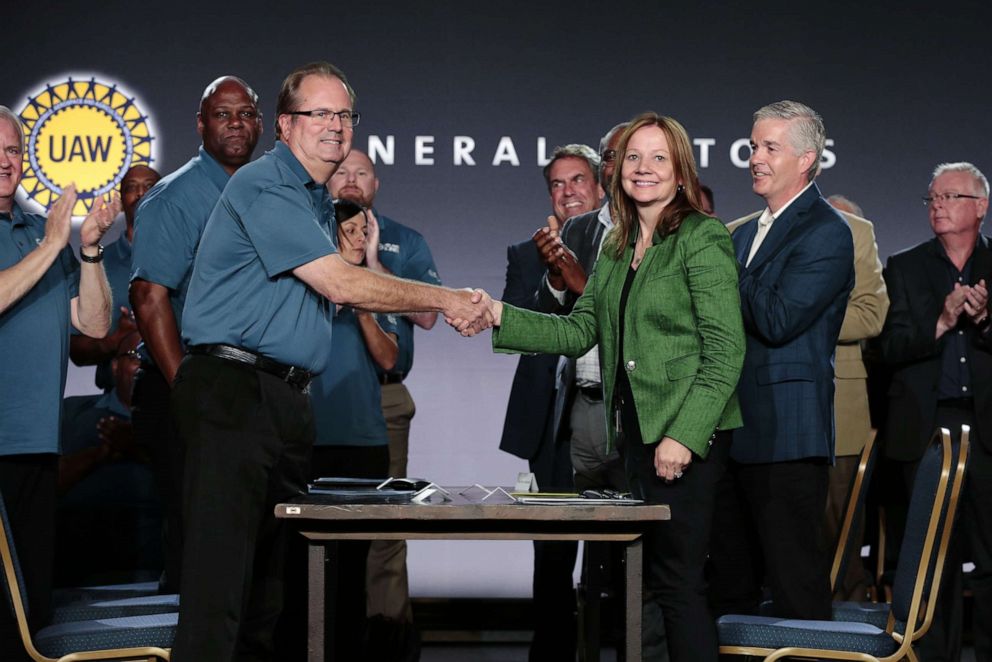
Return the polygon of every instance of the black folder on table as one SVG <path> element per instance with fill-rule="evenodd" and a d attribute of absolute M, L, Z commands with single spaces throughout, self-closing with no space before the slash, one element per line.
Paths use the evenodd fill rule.
<path fill-rule="evenodd" d="M 371 478 L 321 477 L 309 485 L 309 494 L 336 501 L 379 503 L 397 503 L 408 502 L 431 483 L 427 480 L 416 478 Z"/>

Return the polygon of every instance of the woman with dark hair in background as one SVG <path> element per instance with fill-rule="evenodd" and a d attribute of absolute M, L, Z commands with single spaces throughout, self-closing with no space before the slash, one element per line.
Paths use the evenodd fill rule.
<path fill-rule="evenodd" d="M 380 403 L 382 395 L 375 365 L 390 371 L 399 355 L 394 323 L 389 315 L 380 315 L 339 305 L 332 323 L 330 369 L 319 375 L 310 385 L 316 432 L 310 467 L 310 481 L 325 477 L 369 478 L 386 479 L 389 471 L 388 437 Z M 333 632 L 333 660 L 366 660 L 366 599 L 365 588 L 366 562 L 370 543 L 366 541 L 340 541 L 338 545 L 337 575 L 335 581 L 337 586 L 335 604 L 326 610 L 329 620 L 325 632 Z M 344 199 L 334 201 L 337 249 L 343 259 L 352 265 L 364 265 L 368 245 L 378 249 L 378 228 L 372 213 L 355 203 Z M 305 617 L 300 610 L 305 603 L 305 546 L 301 542 L 293 552 L 303 570 L 287 567 L 298 596 L 286 601 L 287 611 L 283 613 L 284 641 L 293 648 L 291 659 L 305 659 Z"/>
<path fill-rule="evenodd" d="M 707 608 L 704 572 L 717 482 L 724 468 L 731 440 L 729 430 L 742 425 L 735 391 L 744 356 L 744 339 L 738 291 L 737 265 L 730 236 L 721 222 L 700 212 L 700 192 L 690 140 L 682 126 L 673 119 L 647 112 L 633 119 L 621 138 L 617 152 L 620 163 L 610 184 L 613 227 L 583 294 L 568 316 L 543 315 L 496 302 L 493 342 L 496 351 L 535 352 L 580 356 L 598 343 L 607 407 L 609 444 L 616 444 L 624 459 L 628 484 L 635 497 L 671 506 L 671 520 L 653 525 L 645 537 L 644 614 L 642 643 L 644 660 L 664 658 L 665 635 L 671 660 L 717 660 L 716 630 Z"/>

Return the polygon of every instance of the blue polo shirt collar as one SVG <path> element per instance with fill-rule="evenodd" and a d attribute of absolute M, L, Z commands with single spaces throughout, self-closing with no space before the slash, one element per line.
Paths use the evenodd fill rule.
<path fill-rule="evenodd" d="M 290 169 L 308 189 L 311 189 L 317 184 L 285 143 L 277 139 L 273 148 L 272 153 L 279 159 L 287 165 Z"/>
<path fill-rule="evenodd" d="M 215 184 L 219 190 L 223 190 L 230 178 L 230 177 L 218 161 L 209 154 L 201 144 L 198 151 L 199 156 L 204 166 L 204 170 L 211 182 Z"/>
<path fill-rule="evenodd" d="M 277 140 L 271 153 L 282 162 L 298 177 L 310 194 L 316 209 L 320 210 L 319 215 L 320 226 L 331 239 L 332 243 L 336 248 L 336 225 L 333 221 L 333 211 L 331 207 L 331 201 L 326 186 L 317 183 L 284 142 Z"/>
<path fill-rule="evenodd" d="M 380 228 L 380 230 L 388 226 L 391 221 L 385 216 L 380 214 L 378 210 L 374 206 L 370 208 L 376 218 Z"/>
<path fill-rule="evenodd" d="M 4 213 L 0 212 L 0 217 L 11 222 L 13 227 L 24 226 L 26 223 L 24 214 L 17 202 L 13 202 L 11 213 Z"/>

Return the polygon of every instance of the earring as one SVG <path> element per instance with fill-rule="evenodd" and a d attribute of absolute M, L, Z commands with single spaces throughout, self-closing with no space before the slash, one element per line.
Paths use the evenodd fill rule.
<path fill-rule="evenodd" d="M 680 183 L 681 184 L 678 184 L 676 192 L 679 193 L 683 192 L 684 190 L 684 185 Z"/>

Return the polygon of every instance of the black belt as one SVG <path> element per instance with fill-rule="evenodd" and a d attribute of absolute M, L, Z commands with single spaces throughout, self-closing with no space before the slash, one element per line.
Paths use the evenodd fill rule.
<path fill-rule="evenodd" d="M 378 377 L 381 385 L 398 384 L 402 383 L 404 381 L 406 374 L 404 373 L 380 373 Z"/>
<path fill-rule="evenodd" d="M 265 356 L 242 348 L 221 344 L 205 345 L 190 346 L 187 350 L 189 354 L 202 355 L 207 355 L 251 366 L 258 370 L 271 374 L 290 384 L 303 390 L 307 388 L 313 377 L 311 372 L 299 367 L 280 363 Z"/>
<path fill-rule="evenodd" d="M 971 397 L 962 397 L 960 398 L 939 399 L 937 403 L 938 407 L 974 411 L 974 399 Z"/>
<path fill-rule="evenodd" d="M 594 401 L 602 401 L 604 397 L 602 386 L 593 386 L 589 387 L 579 387 L 579 391 L 588 399 Z"/>

